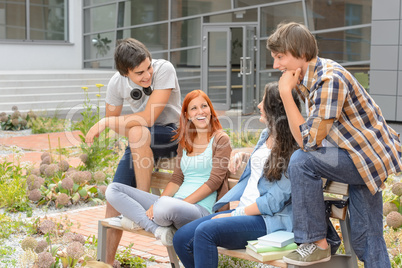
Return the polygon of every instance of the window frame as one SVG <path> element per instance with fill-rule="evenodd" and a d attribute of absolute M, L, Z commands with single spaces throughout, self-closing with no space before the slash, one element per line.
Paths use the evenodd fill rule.
<path fill-rule="evenodd" d="M 64 24 L 65 22 L 64 31 L 64 40 L 47 40 L 31 39 L 31 24 L 30 20 L 31 16 L 31 0 L 25 0 L 25 39 L 4 39 L 0 38 L 0 43 L 19 43 L 17 44 L 25 43 L 34 44 L 32 43 L 39 44 L 70 44 L 69 27 L 70 29 L 69 20 L 69 0 L 64 0 L 65 18 Z M 9 1 L 5 0 L 3 4 L 7 4 Z M 7 23 L 3 25 L 7 28 Z"/>

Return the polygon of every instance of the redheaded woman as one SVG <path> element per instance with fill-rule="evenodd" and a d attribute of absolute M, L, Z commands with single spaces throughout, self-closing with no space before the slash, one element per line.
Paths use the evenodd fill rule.
<path fill-rule="evenodd" d="M 231 152 L 230 141 L 228 135 L 222 131 L 222 127 L 216 113 L 208 96 L 202 90 L 195 90 L 187 94 L 183 102 L 180 120 L 180 125 L 174 138 L 179 140 L 179 144 L 174 171 L 171 180 L 166 187 L 161 196 L 154 195 L 120 183 L 111 183 L 106 192 L 106 198 L 113 207 L 123 215 L 122 226 L 132 228 L 137 225 L 154 234 L 165 245 L 172 245 L 172 239 L 175 231 L 184 225 L 194 220 L 210 214 L 214 203 L 228 191 L 228 164 Z M 131 226 L 124 226 L 129 222 Z"/>

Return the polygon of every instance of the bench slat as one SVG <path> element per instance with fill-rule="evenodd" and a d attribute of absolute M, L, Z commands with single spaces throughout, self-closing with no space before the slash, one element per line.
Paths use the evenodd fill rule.
<path fill-rule="evenodd" d="M 107 219 L 103 220 L 100 220 L 101 224 L 106 227 L 120 230 L 129 232 L 146 236 L 153 238 L 155 237 L 152 233 L 148 232 L 143 229 L 131 230 L 125 229 L 121 227 L 114 225 L 109 224 L 107 220 Z"/>
<path fill-rule="evenodd" d="M 164 189 L 170 180 L 172 175 L 171 173 L 161 172 L 153 172 L 151 178 L 151 188 L 153 188 Z"/>
<path fill-rule="evenodd" d="M 329 193 L 343 195 L 349 195 L 348 188 L 349 188 L 348 184 L 333 181 L 332 180 L 326 190 L 324 190 L 324 192 Z M 323 187 L 328 179 L 322 178 L 323 182 Z"/>
<path fill-rule="evenodd" d="M 175 158 L 168 158 L 170 159 L 164 158 L 160 158 L 155 164 L 155 168 L 157 169 L 172 170 L 172 171 L 174 170 L 175 162 L 176 162 Z"/>

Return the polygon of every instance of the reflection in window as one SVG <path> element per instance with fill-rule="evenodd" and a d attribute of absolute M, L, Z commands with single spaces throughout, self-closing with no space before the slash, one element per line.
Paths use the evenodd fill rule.
<path fill-rule="evenodd" d="M 67 12 L 66 1 L 62 0 L 45 0 L 41 1 L 37 0 L 31 0 L 27 1 L 23 0 L 16 0 L 14 1 L 0 1 L 0 39 L 35 40 L 55 40 L 67 41 Z M 26 14 L 26 1 L 29 5 L 29 14 Z M 29 16 L 29 21 L 26 20 Z"/>
<path fill-rule="evenodd" d="M 326 29 L 371 23 L 372 5 L 372 0 L 329 0 L 321 1 L 307 0 L 306 3 L 307 13 L 309 28 L 312 30 L 319 30 Z"/>
<path fill-rule="evenodd" d="M 7 1 L 0 1 L 0 39 L 15 39 L 26 40 L 26 9 L 25 0 L 15 1 L 15 2 L 11 3 Z"/>
<path fill-rule="evenodd" d="M 326 33 L 316 34 L 316 37 L 319 49 L 319 57 L 329 58 L 336 61 L 340 63 L 346 62 L 361 61 L 370 61 L 370 51 L 371 29 L 372 28 L 368 27 L 362 28 L 356 29 L 351 33 L 347 31 L 343 31 Z"/>
<path fill-rule="evenodd" d="M 102 6 L 84 10 L 84 17 L 85 33 L 101 31 L 110 30 L 116 28 L 116 4 Z"/>
<path fill-rule="evenodd" d="M 118 31 L 117 36 L 118 34 L 118 39 L 122 39 L 130 37 L 134 38 L 140 41 L 145 44 L 150 51 L 167 50 L 168 48 L 168 24 L 166 23 L 155 25 L 147 26 Z"/>
<path fill-rule="evenodd" d="M 174 48 L 182 48 L 192 46 L 197 46 L 201 43 L 200 39 L 201 31 L 201 18 L 187 20 L 172 22 L 172 30 L 171 37 L 172 35 L 171 42 L 172 42 L 171 47 Z"/>
<path fill-rule="evenodd" d="M 172 14 L 172 18 L 177 18 L 206 13 L 219 11 L 231 9 L 231 0 L 206 0 L 202 1 L 198 0 L 173 0 L 171 10 Z"/>
<path fill-rule="evenodd" d="M 179 81 L 181 93 L 183 99 L 186 95 L 186 94 L 195 89 L 201 88 L 201 59 L 200 57 L 201 53 L 201 49 L 190 49 L 172 52 L 171 53 L 171 62 L 175 67 L 176 71 Z"/>
<path fill-rule="evenodd" d="M 196 48 L 198 49 L 192 49 L 176 51 L 171 53 L 171 60 L 172 64 L 176 67 L 177 71 L 178 77 L 182 78 L 186 78 L 196 76 L 200 76 L 200 71 L 201 61 L 200 57 L 201 53 L 200 49 Z"/>
<path fill-rule="evenodd" d="M 292 21 L 302 23 L 304 22 L 303 8 L 301 2 L 296 2 L 298 3 L 286 4 L 272 6 L 261 8 L 261 37 L 266 37 L 270 35 L 276 28 L 278 24 L 285 21 L 289 22 Z"/>
<path fill-rule="evenodd" d="M 97 34 L 85 36 L 84 41 L 84 49 L 85 47 L 84 55 L 85 59 L 101 59 L 113 56 L 115 44 L 114 33 L 112 32 L 109 32 L 105 33 Z"/>
<path fill-rule="evenodd" d="M 119 4 L 119 23 L 118 27 L 127 27 L 142 24 L 155 22 L 159 21 L 168 20 L 168 1 L 148 0 L 133 0 L 129 1 L 125 1 Z"/>
<path fill-rule="evenodd" d="M 168 57 L 168 53 L 166 52 L 154 52 L 150 51 L 151 55 L 153 59 L 166 59 L 167 61 Z"/>

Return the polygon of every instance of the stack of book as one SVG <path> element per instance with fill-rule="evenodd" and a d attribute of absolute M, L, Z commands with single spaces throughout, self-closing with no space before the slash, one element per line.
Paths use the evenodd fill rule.
<path fill-rule="evenodd" d="M 282 231 L 278 231 L 264 236 L 260 237 L 256 240 L 248 241 L 248 245 L 246 247 L 246 253 L 259 260 L 263 262 L 273 260 L 282 259 L 282 257 L 288 254 L 297 248 L 297 246 L 294 242 L 294 234 L 291 232 Z"/>

